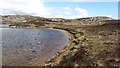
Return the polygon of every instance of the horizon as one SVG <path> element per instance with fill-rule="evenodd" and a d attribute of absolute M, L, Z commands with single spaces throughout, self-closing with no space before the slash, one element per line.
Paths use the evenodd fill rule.
<path fill-rule="evenodd" d="M 109 2 L 96 2 L 99 0 L 91 0 L 91 2 L 86 2 L 89 0 L 77 0 L 68 2 L 68 1 L 59 2 L 59 0 L 56 2 L 54 2 L 54 0 L 50 2 L 47 0 L 43 1 L 39 0 L 33 1 L 35 0 L 21 0 L 15 1 L 17 0 L 10 0 L 12 1 L 6 0 L 2 1 L 0 0 L 0 15 L 26 15 L 35 16 L 49 18 L 59 18 L 72 19 L 79 18 L 90 17 L 103 16 L 110 17 L 116 19 L 118 19 L 118 4 L 117 0 L 112 2 L 111 2 L 112 0 Z"/>
<path fill-rule="evenodd" d="M 0 15 L 1 16 L 33 16 L 31 15 Z M 85 18 L 98 17 L 107 17 L 109 16 L 89 16 L 87 17 L 82 17 L 80 18 Z M 56 17 L 56 18 L 69 19 L 80 19 L 78 18 L 68 18 Z M 32 17 L 36 17 L 47 18 L 47 17 L 35 16 Z M 108 17 L 113 19 L 115 18 L 110 17 Z M 49 17 L 48 16 L 48 18 L 49 18 Z M 51 18 L 52 18 L 52 17 L 51 16 Z M 54 16 L 54 18 L 55 18 L 55 17 Z"/>

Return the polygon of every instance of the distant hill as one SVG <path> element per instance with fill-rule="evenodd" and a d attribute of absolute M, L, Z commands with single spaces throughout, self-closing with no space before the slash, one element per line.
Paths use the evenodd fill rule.
<path fill-rule="evenodd" d="M 41 17 L 37 17 L 24 15 L 8 15 L 6 16 L 2 16 L 2 23 L 20 23 L 24 22 L 22 23 L 27 22 L 27 23 L 30 22 L 28 23 L 33 22 L 41 22 L 42 20 L 42 22 L 46 20 L 45 18 Z"/>
<path fill-rule="evenodd" d="M 80 22 L 78 21 L 86 22 L 90 22 L 90 21 L 94 22 L 98 22 L 108 20 L 113 20 L 113 18 L 101 16 L 93 17 L 79 18 L 75 19 L 71 19 L 57 18 L 50 18 L 38 17 L 34 16 L 22 15 L 7 15 L 5 16 L 0 16 L 0 20 L 1 22 L 0 23 L 10 24 L 19 23 L 27 23 L 40 22 L 77 22 L 75 21 Z"/>
<path fill-rule="evenodd" d="M 96 17 L 91 17 L 79 18 L 78 18 L 74 20 L 85 21 L 102 21 L 109 20 L 113 20 L 113 18 L 102 16 L 98 16 Z"/>

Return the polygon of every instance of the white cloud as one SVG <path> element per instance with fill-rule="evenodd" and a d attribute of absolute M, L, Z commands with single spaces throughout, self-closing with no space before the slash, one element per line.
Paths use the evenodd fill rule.
<path fill-rule="evenodd" d="M 71 11 L 72 9 L 69 7 L 63 7 L 63 9 L 67 11 Z"/>
<path fill-rule="evenodd" d="M 0 15 L 31 15 L 45 17 L 52 17 L 56 18 L 54 17 L 69 18 L 84 17 L 88 16 L 88 14 L 87 10 L 86 10 L 82 8 L 76 7 L 77 8 L 65 7 L 59 7 L 55 8 L 51 7 L 45 7 L 42 1 L 38 0 L 0 0 Z"/>
<path fill-rule="evenodd" d="M 74 9 L 80 13 L 78 14 L 82 14 L 80 15 L 84 17 L 88 16 L 88 12 L 84 9 L 80 8 L 79 9 L 78 7 Z"/>
<path fill-rule="evenodd" d="M 66 12 L 68 11 L 64 12 L 65 15 L 71 15 L 71 12 Z"/>
<path fill-rule="evenodd" d="M 49 17 L 56 18 L 54 17 L 63 18 L 76 18 L 85 17 L 89 16 L 87 10 L 86 10 L 82 8 L 76 7 L 77 8 L 65 7 L 59 7 L 55 8 L 48 8 L 49 10 L 49 15 L 47 17 L 51 18 Z M 68 10 L 68 8 L 69 8 L 69 9 Z"/>
<path fill-rule="evenodd" d="M 0 14 L 4 15 L 9 14 L 20 14 L 21 13 L 30 15 L 29 14 L 39 15 L 43 15 L 42 16 L 47 14 L 47 10 L 45 8 L 43 4 L 40 0 L 35 0 L 37 1 L 33 0 L 2 0 L 4 1 L 0 0 Z"/>

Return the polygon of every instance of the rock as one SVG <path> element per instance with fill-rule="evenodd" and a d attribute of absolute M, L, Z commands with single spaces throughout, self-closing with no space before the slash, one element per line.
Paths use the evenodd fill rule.
<path fill-rule="evenodd" d="M 84 21 L 103 21 L 108 20 L 112 20 L 112 18 L 103 16 L 98 16 L 96 17 L 92 17 L 80 18 L 79 18 L 75 20 Z"/>
<path fill-rule="evenodd" d="M 81 36 L 78 32 L 76 35 L 75 33 L 75 38 L 79 38 Z"/>
<path fill-rule="evenodd" d="M 73 43 L 75 43 L 75 45 L 79 44 L 79 42 L 76 38 L 75 40 L 74 38 Z"/>
<path fill-rule="evenodd" d="M 76 49 L 80 47 L 80 45 L 75 45 L 74 48 L 76 48 Z"/>

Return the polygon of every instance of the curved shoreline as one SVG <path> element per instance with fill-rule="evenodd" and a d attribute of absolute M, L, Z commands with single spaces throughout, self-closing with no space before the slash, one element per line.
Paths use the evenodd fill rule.
<path fill-rule="evenodd" d="M 61 29 L 55 29 L 53 30 L 58 30 L 65 33 L 68 37 L 69 41 L 65 47 L 59 52 L 54 56 L 46 62 L 45 66 L 53 66 L 57 64 L 62 60 L 63 56 L 67 55 L 70 49 L 71 47 L 72 49 L 72 45 L 70 44 L 72 44 L 73 36 L 72 34 L 65 30 Z M 51 64 L 51 62 L 52 62 L 52 63 Z"/>
<path fill-rule="evenodd" d="M 120 25 L 119 23 L 110 24 L 106 22 L 108 24 L 98 25 L 100 24 L 96 25 L 70 25 L 72 26 L 65 25 L 60 25 L 58 24 L 41 27 L 35 27 L 38 28 L 43 28 L 59 30 L 67 34 L 69 38 L 69 41 L 67 45 L 59 52 L 54 56 L 46 62 L 45 66 L 105 66 L 114 65 L 118 66 L 120 61 L 120 54 L 118 53 L 120 49 L 119 47 L 120 47 L 119 45 L 116 45 L 118 41 L 117 40 L 117 36 L 119 32 L 118 28 Z M 113 61 L 115 62 L 110 62 Z M 107 38 L 109 39 L 106 39 Z M 114 56 L 111 56 L 112 55 Z"/>
<path fill-rule="evenodd" d="M 60 51 L 59 49 L 60 52 L 56 53 L 56 55 L 52 55 L 53 57 L 47 61 L 47 59 L 45 63 L 46 63 L 45 66 L 81 66 L 118 66 L 119 68 L 120 64 L 120 44 L 119 46 L 120 41 L 119 41 L 118 37 L 120 33 L 120 20 L 115 20 L 113 19 L 107 20 L 107 17 L 104 21 L 102 17 L 98 17 L 101 19 L 96 19 L 95 17 L 88 18 L 78 19 L 72 19 L 67 21 L 67 20 L 60 22 L 51 22 L 52 18 L 51 20 L 47 20 L 45 17 L 44 20 L 39 18 L 28 17 L 28 22 L 26 19 L 25 21 L 27 22 L 22 22 L 22 21 L 19 23 L 16 18 L 12 18 L 16 20 L 17 21 L 12 21 L 8 18 L 8 24 L 10 23 L 9 27 L 12 28 L 24 28 L 41 29 L 52 29 L 59 30 L 65 33 L 69 38 L 69 42 L 62 47 Z M 23 18 L 27 19 L 27 17 L 25 17 Z M 91 20 L 91 19 L 95 19 L 97 20 Z M 36 66 L 40 66 L 40 64 L 39 64 Z M 88 20 L 86 19 L 90 19 L 90 20 Z M 6 22 L 7 24 L 7 21 L 5 21 Z M 40 62 L 39 60 L 38 62 Z"/>
<path fill-rule="evenodd" d="M 66 37 L 66 39 L 68 39 L 68 37 L 70 37 L 70 36 L 68 36 L 69 34 L 66 31 L 63 31 L 63 30 L 58 30 L 58 29 L 50 29 L 55 31 L 55 30 L 61 32 L 63 34 L 67 35 L 65 37 Z M 66 47 L 66 44 L 68 45 L 69 41 L 67 40 L 67 41 L 62 48 L 60 48 L 60 50 L 56 51 L 55 53 L 53 52 L 54 54 L 56 53 L 57 56 L 57 53 L 56 52 L 59 52 L 60 53 L 61 50 L 62 50 L 63 48 Z M 55 55 L 51 55 L 51 57 L 55 56 Z M 37 64 L 37 66 L 40 66 L 40 64 Z M 50 59 L 50 57 L 47 60 Z M 39 60 L 38 62 L 40 62 Z M 44 65 L 43 63 L 42 65 Z M 47 57 L 47 54 L 46 57 Z M 55 38 L 53 37 L 53 38 Z M 58 40 L 60 40 L 58 39 Z M 48 29 L 49 30 L 49 29 Z M 58 34 L 58 33 L 57 34 Z M 67 34 L 66 33 L 67 33 Z M 63 36 L 64 37 L 64 36 Z M 63 40 L 64 41 L 64 40 Z M 58 48 L 59 48 L 59 47 Z M 49 52 L 48 52 L 49 53 Z M 39 53 L 38 53 L 39 54 Z M 39 57 L 39 56 L 38 56 Z M 43 57 L 44 58 L 44 57 Z M 46 60 L 45 60 L 46 61 Z M 26 64 L 27 65 L 27 64 Z M 34 64 L 33 64 L 34 65 Z M 31 66 L 32 66 L 32 65 Z"/>

